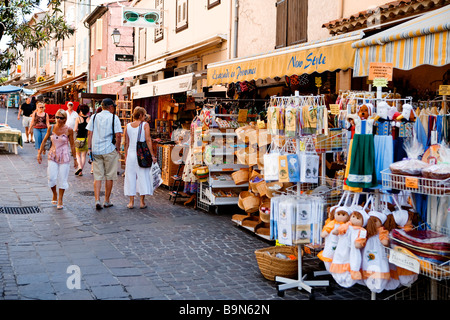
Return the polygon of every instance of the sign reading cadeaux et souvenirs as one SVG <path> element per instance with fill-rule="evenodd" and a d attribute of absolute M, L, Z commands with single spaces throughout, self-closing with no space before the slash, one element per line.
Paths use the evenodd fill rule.
<path fill-rule="evenodd" d="M 342 43 L 302 50 L 301 46 L 287 50 L 274 51 L 273 53 L 241 59 L 234 60 L 224 63 L 219 63 L 208 66 L 208 85 L 228 83 L 286 76 L 290 76 L 296 74 L 310 74 L 314 72 L 334 71 L 338 69 L 347 69 L 353 67 L 354 59 L 354 49 L 351 48 L 351 42 L 344 42 Z"/>

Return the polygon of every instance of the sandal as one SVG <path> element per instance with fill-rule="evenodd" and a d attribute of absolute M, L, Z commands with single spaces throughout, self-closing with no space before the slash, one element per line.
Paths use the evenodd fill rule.
<path fill-rule="evenodd" d="M 140 209 L 144 209 L 147 208 L 147 205 L 143 205 L 145 206 L 140 206 Z"/>
<path fill-rule="evenodd" d="M 75 173 L 75 175 L 81 175 L 79 174 L 83 171 L 82 170 L 80 167 Z"/>
<path fill-rule="evenodd" d="M 134 205 L 128 204 L 127 207 L 129 209 L 133 209 L 134 207 Z"/>
<path fill-rule="evenodd" d="M 64 208 L 64 206 L 62 205 L 57 205 L 57 210 L 65 209 Z"/>
<path fill-rule="evenodd" d="M 57 200 L 53 200 L 50 202 L 54 205 L 57 205 Z"/>

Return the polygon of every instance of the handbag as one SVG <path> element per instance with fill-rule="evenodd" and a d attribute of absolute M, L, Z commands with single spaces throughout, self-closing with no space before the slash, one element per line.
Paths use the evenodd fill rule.
<path fill-rule="evenodd" d="M 74 143 L 74 146 L 79 149 L 83 148 L 85 145 L 87 140 L 87 136 L 84 140 L 80 140 L 76 139 Z"/>
<path fill-rule="evenodd" d="M 151 167 L 153 162 L 151 153 L 149 149 L 146 141 L 141 142 L 140 140 L 142 125 L 142 121 L 139 127 L 139 131 L 138 135 L 136 148 L 138 164 L 141 167 L 145 168 L 149 168 Z"/>
<path fill-rule="evenodd" d="M 45 147 L 44 145 L 44 149 L 47 151 L 50 150 L 50 149 L 52 145 L 51 137 L 53 126 L 51 126 L 50 129 L 50 135 L 46 142 Z"/>

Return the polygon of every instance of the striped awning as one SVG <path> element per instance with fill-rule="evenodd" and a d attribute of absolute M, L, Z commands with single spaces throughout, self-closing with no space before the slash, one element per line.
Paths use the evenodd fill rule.
<path fill-rule="evenodd" d="M 356 49 L 353 73 L 353 77 L 362 77 L 368 75 L 370 62 L 384 62 L 393 63 L 394 68 L 405 70 L 410 70 L 421 65 L 443 66 L 450 63 L 450 5 L 431 12 L 427 13 L 422 16 L 384 31 L 362 40 L 353 43 L 352 47 Z"/>

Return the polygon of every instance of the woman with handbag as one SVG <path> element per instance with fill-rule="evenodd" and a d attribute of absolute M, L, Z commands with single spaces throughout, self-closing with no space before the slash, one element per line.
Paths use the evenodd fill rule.
<path fill-rule="evenodd" d="M 79 109 L 79 115 L 75 122 L 73 131 L 76 132 L 75 148 L 76 152 L 76 157 L 78 164 L 78 168 L 74 174 L 78 176 L 83 176 L 82 171 L 86 162 L 86 160 L 88 149 L 88 133 L 86 127 L 90 119 L 88 114 L 90 110 L 87 105 L 84 104 L 79 106 L 78 111 Z"/>
<path fill-rule="evenodd" d="M 48 129 L 39 149 L 37 157 L 38 164 L 42 164 L 42 154 L 45 154 L 45 145 L 47 140 L 51 139 L 52 144 L 50 149 L 48 151 L 48 166 L 47 170 L 48 178 L 48 185 L 51 189 L 53 195 L 52 200 L 52 204 L 56 204 L 58 209 L 63 209 L 63 198 L 65 191 L 69 186 L 68 181 L 68 177 L 70 166 L 70 155 L 75 153 L 74 147 L 73 130 L 66 125 L 67 115 L 66 110 L 60 109 L 55 113 L 56 124 Z M 74 168 L 78 167 L 77 160 L 74 156 Z"/>
<path fill-rule="evenodd" d="M 31 116 L 31 122 L 29 130 L 33 130 L 33 133 L 35 141 L 35 149 L 38 150 L 40 149 L 43 139 L 47 132 L 47 128 L 49 128 L 50 124 L 49 115 L 45 111 L 45 103 L 41 101 L 37 103 L 37 108 Z"/>
<path fill-rule="evenodd" d="M 124 152 L 125 150 L 125 166 L 124 195 L 129 197 L 129 201 L 127 208 L 131 209 L 134 208 L 134 198 L 138 192 L 140 196 L 140 208 L 143 209 L 147 207 L 145 203 L 145 195 L 153 195 L 152 179 L 150 174 L 151 164 L 156 162 L 156 157 L 153 153 L 152 143 L 150 135 L 150 125 L 145 121 L 146 111 L 143 107 L 135 107 L 133 114 L 133 122 L 127 124 L 124 131 L 125 141 Z"/>

